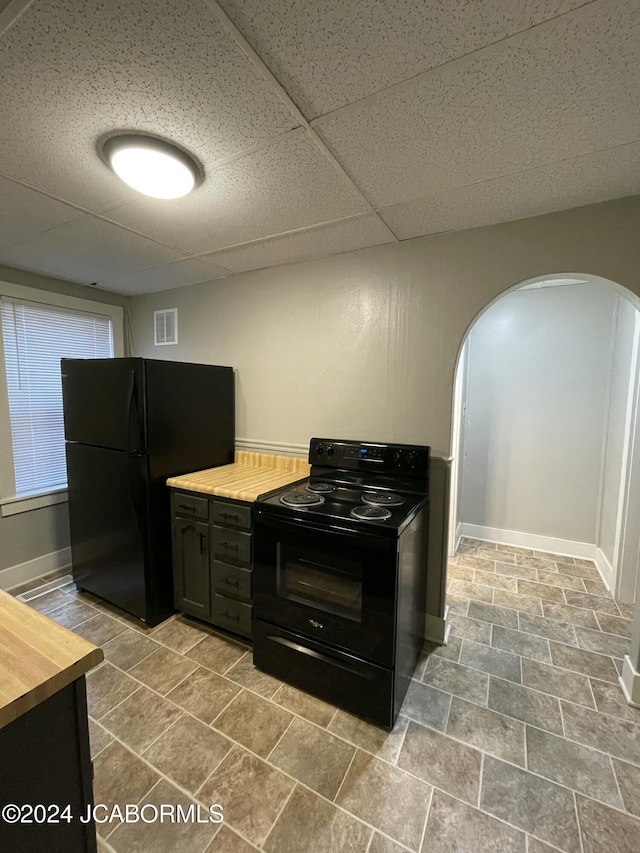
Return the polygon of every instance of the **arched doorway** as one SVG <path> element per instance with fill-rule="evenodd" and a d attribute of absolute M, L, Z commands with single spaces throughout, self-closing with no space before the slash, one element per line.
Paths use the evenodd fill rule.
<path fill-rule="evenodd" d="M 454 394 L 451 454 L 453 458 L 450 545 L 451 554 L 461 534 L 595 561 L 608 587 L 618 600 L 633 602 L 640 541 L 640 525 L 636 508 L 640 506 L 640 435 L 636 441 L 638 406 L 638 359 L 640 335 L 640 299 L 622 286 L 597 276 L 578 274 L 544 275 L 515 285 L 488 304 L 471 322 L 458 353 Z M 576 340 L 562 340 L 563 311 L 567 330 L 572 329 Z M 573 359 L 573 365 L 563 365 L 561 359 Z"/>

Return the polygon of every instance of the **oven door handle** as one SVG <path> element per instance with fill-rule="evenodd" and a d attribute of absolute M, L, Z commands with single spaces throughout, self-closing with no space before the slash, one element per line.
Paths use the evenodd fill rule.
<path fill-rule="evenodd" d="M 352 544 L 358 547 L 365 547 L 370 549 L 395 551 L 397 547 L 397 539 L 393 537 L 372 535 L 366 532 L 342 528 L 336 522 L 326 526 L 311 522 L 306 518 L 298 516 L 288 520 L 270 515 L 259 508 L 254 508 L 254 523 L 283 532 L 291 532 L 301 534 L 315 533 L 325 535 L 329 535 L 344 545 Z"/>
<path fill-rule="evenodd" d="M 292 650 L 322 662 L 327 663 L 334 667 L 342 669 L 350 673 L 366 679 L 373 680 L 374 676 L 368 672 L 364 672 L 359 668 L 340 661 L 332 657 L 328 656 L 299 644 L 285 638 L 273 635 L 267 635 L 266 639 L 281 645 Z"/>

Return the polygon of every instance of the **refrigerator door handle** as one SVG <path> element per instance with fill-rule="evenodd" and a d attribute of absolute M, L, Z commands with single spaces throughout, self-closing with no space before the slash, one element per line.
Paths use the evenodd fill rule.
<path fill-rule="evenodd" d="M 130 503 L 138 530 L 142 531 L 140 504 L 142 491 L 140 487 L 140 475 L 138 469 L 132 475 L 132 464 L 139 466 L 142 457 L 138 455 L 130 455 L 128 459 L 129 483 L 129 495 Z"/>
<path fill-rule="evenodd" d="M 140 444 L 140 421 L 139 412 L 137 419 L 137 434 L 134 448 L 131 445 L 131 423 L 133 410 L 134 398 L 138 401 L 136 382 L 136 372 L 131 369 L 130 374 L 127 396 L 125 423 L 125 434 L 126 438 L 125 445 L 125 452 L 130 453 L 128 454 L 142 452 L 142 447 Z"/>

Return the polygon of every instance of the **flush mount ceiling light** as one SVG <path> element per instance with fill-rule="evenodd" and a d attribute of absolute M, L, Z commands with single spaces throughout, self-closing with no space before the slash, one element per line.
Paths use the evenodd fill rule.
<path fill-rule="evenodd" d="M 110 137 L 103 144 L 104 157 L 115 173 L 128 185 L 139 192 L 155 198 L 166 199 L 174 199 L 186 195 L 201 181 L 202 173 L 195 161 L 190 155 L 173 144 L 155 137 L 130 133 Z"/>

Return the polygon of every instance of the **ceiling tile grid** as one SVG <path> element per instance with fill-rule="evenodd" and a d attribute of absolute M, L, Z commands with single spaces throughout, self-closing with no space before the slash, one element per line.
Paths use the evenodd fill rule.
<path fill-rule="evenodd" d="M 563 161 L 559 163 L 471 185 L 436 191 L 427 198 L 383 208 L 378 213 L 401 240 L 439 232 L 478 227 L 537 215 L 591 203 L 595 197 L 603 201 L 628 195 L 640 193 L 640 142 Z"/>
<path fill-rule="evenodd" d="M 320 119 L 312 125 L 355 181 L 378 207 L 428 194 L 434 190 L 485 180 L 640 138 L 640 5 L 634 0 L 624 2 L 596 3 L 581 10 L 579 15 L 564 17 L 495 48 L 488 55 L 447 66 L 416 82 Z"/>
<path fill-rule="evenodd" d="M 263 240 L 222 250 L 206 256 L 228 268 L 235 273 L 272 266 L 306 261 L 344 252 L 383 244 L 395 241 L 394 237 L 376 215 L 368 214 Z"/>
<path fill-rule="evenodd" d="M 108 218 L 192 253 L 200 253 L 323 222 L 367 212 L 369 208 L 354 187 L 330 163 L 322 154 L 304 129 L 298 129 L 268 146 L 210 171 L 205 182 L 189 196 L 166 203 L 140 197 L 105 214 Z"/>
<path fill-rule="evenodd" d="M 0 4 L 0 262 L 131 294 L 172 288 L 252 269 L 307 260 L 400 239 L 500 222 L 639 192 L 640 88 L 640 2 L 634 0 L 279 0 L 33 0 Z M 143 131 L 171 139 L 192 152 L 205 168 L 205 181 L 191 195 L 172 201 L 146 199 L 124 185 L 98 157 L 98 139 L 121 129 Z"/>
<path fill-rule="evenodd" d="M 317 117 L 461 56 L 584 5 L 590 0 L 481 0 L 347 0 L 220 0 L 220 4 L 263 59 L 308 119 Z"/>
<path fill-rule="evenodd" d="M 137 195 L 118 181 L 96 155 L 96 141 L 106 133 L 122 128 L 150 132 L 179 143 L 208 166 L 292 128 L 296 123 L 291 113 L 211 12 L 206 0 L 138 0 L 126 3 L 84 0 L 36 0 L 0 40 L 0 77 L 1 81 L 0 171 L 94 211 Z"/>

